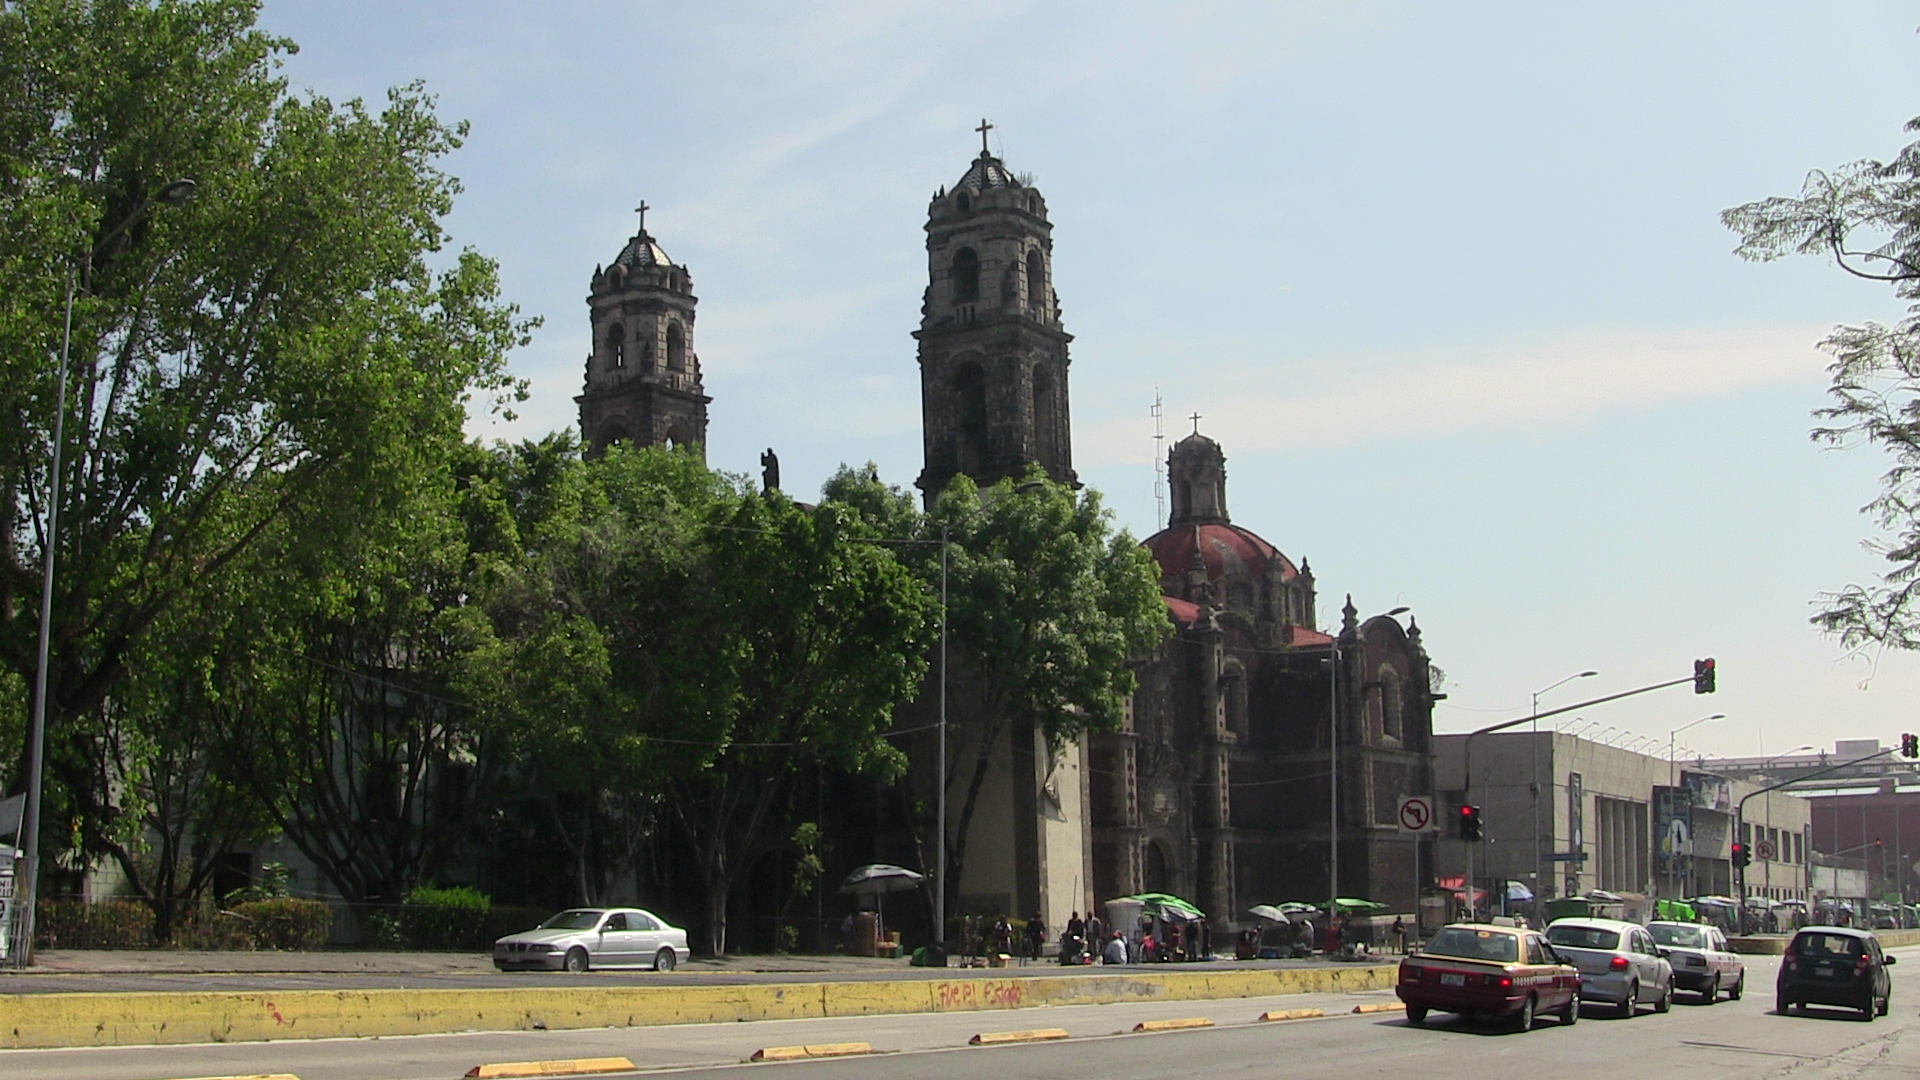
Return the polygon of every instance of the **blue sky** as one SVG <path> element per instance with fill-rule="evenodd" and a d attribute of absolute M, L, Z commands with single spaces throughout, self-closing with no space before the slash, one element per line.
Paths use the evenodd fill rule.
<path fill-rule="evenodd" d="M 1895 3 L 992 3 L 387 3 L 269 0 L 262 22 L 302 45 L 284 71 L 299 88 L 343 99 L 420 78 L 473 133 L 449 166 L 466 184 L 451 231 L 501 262 L 508 295 L 547 323 L 514 362 L 534 392 L 515 424 L 475 422 L 476 435 L 517 438 L 572 424 L 588 337 L 584 297 L 592 268 L 618 253 L 644 197 L 655 237 L 692 272 L 701 303 L 695 343 L 712 397 L 709 461 L 745 473 L 773 445 L 789 490 L 811 492 L 839 462 L 877 461 L 887 480 L 908 485 L 921 465 L 915 349 L 927 198 L 965 171 L 984 115 L 1009 166 L 1034 173 L 1055 221 L 1055 276 L 1072 345 L 1075 464 L 1136 536 L 1156 529 L 1151 406 L 1157 387 L 1171 419 L 1196 412 L 1228 453 L 1232 515 L 1317 571 L 1325 626 L 1349 590 L 1364 613 L 1410 604 L 1452 691 L 1436 726 L 1455 731 L 1524 713 L 1531 692 L 1586 667 L 1603 673 L 1555 691 L 1542 708 L 1685 674 L 1696 655 L 1719 658 L 1721 693 L 1710 699 L 1671 689 L 1583 714 L 1623 732 L 1657 737 L 1706 713 L 1730 714 L 1683 737 L 1700 752 L 1751 754 L 1920 727 L 1920 659 L 1845 655 L 1806 624 L 1813 596 L 1875 574 L 1859 513 L 1887 462 L 1871 451 L 1823 452 L 1805 437 L 1826 382 L 1814 344 L 1833 323 L 1898 317 L 1890 294 L 1812 259 L 1756 266 L 1735 259 L 1716 213 L 1751 198 L 1795 192 L 1808 169 L 1895 153 L 1920 102 L 1920 13 Z"/>

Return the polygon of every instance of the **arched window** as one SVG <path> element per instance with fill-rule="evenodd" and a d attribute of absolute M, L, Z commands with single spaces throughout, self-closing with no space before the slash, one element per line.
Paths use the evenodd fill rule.
<path fill-rule="evenodd" d="M 664 439 L 664 445 L 668 450 L 684 449 L 690 446 L 693 441 L 688 431 L 681 423 L 676 421 L 670 425 Z"/>
<path fill-rule="evenodd" d="M 685 343 L 684 334 L 678 322 L 670 322 L 666 334 L 667 365 L 671 370 L 682 371 L 686 369 Z"/>
<path fill-rule="evenodd" d="M 621 324 L 615 323 L 609 328 L 607 338 L 607 351 L 609 358 L 609 363 L 612 368 L 618 369 L 625 367 L 625 333 L 624 328 Z"/>
<path fill-rule="evenodd" d="M 977 476 L 984 470 L 987 463 L 987 402 L 984 370 L 979 363 L 967 362 L 959 367 L 954 376 L 953 387 L 958 424 L 956 465 L 959 472 Z"/>
<path fill-rule="evenodd" d="M 1032 405 L 1036 454 L 1042 465 L 1054 466 L 1058 421 L 1057 400 L 1051 376 L 1044 366 L 1036 364 L 1032 374 Z"/>
<path fill-rule="evenodd" d="M 980 261 L 976 252 L 970 248 L 963 247 L 955 253 L 951 266 L 953 297 L 954 303 L 969 303 L 978 301 L 980 294 Z"/>
<path fill-rule="evenodd" d="M 1250 738 L 1247 686 L 1243 666 L 1236 660 L 1229 660 L 1224 667 L 1221 689 L 1228 729 L 1233 732 L 1244 742 Z"/>
<path fill-rule="evenodd" d="M 1381 696 L 1382 735 L 1397 740 L 1405 739 L 1403 714 L 1404 702 L 1401 680 L 1397 671 L 1389 665 L 1382 665 L 1379 671 L 1379 688 Z"/>
<path fill-rule="evenodd" d="M 969 212 L 971 208 L 971 200 L 969 194 L 964 191 L 960 191 L 956 196 L 955 202 L 958 209 L 961 213 Z"/>
<path fill-rule="evenodd" d="M 1030 313 L 1038 317 L 1044 317 L 1046 310 L 1045 260 L 1038 248 L 1029 251 L 1026 257 L 1027 287 L 1027 302 Z"/>

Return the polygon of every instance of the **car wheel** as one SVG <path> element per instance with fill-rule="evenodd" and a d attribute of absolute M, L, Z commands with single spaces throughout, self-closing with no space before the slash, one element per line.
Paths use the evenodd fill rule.
<path fill-rule="evenodd" d="M 1418 1026 L 1424 1024 L 1429 1011 L 1428 1007 L 1424 1006 L 1409 1005 L 1406 1009 L 1406 1017 L 1410 1024 Z"/>
<path fill-rule="evenodd" d="M 1878 1004 L 1877 1013 L 1880 1016 L 1888 1016 L 1890 1007 L 1890 994 L 1881 998 Z"/>
<path fill-rule="evenodd" d="M 1744 972 L 1728 992 L 1728 999 L 1732 1001 L 1738 1001 L 1742 999 L 1744 988 Z"/>
<path fill-rule="evenodd" d="M 1517 1032 L 1527 1032 L 1533 1030 L 1535 1019 L 1535 998 L 1530 995 L 1524 1000 L 1521 1011 L 1515 1016 L 1514 1027 Z"/>
<path fill-rule="evenodd" d="M 589 970 L 589 958 L 585 949 L 576 946 L 565 955 L 564 968 L 567 972 L 582 973 Z"/>
<path fill-rule="evenodd" d="M 1720 993 L 1720 984 L 1717 977 L 1705 987 L 1702 993 L 1703 1003 L 1709 1005 L 1717 1003 Z"/>
<path fill-rule="evenodd" d="M 670 947 L 662 949 L 657 953 L 654 964 L 654 970 L 662 972 L 670 972 L 675 969 L 677 962 L 677 955 L 674 949 Z"/>
<path fill-rule="evenodd" d="M 1580 1013 L 1580 999 L 1576 993 L 1560 1011 L 1558 1015 L 1559 1022 L 1564 1025 L 1572 1025 L 1578 1021 Z"/>
<path fill-rule="evenodd" d="M 1663 987 L 1660 996 L 1654 1001 L 1654 1012 L 1662 1014 L 1670 1011 L 1674 992 L 1673 985 L 1670 979 Z"/>
<path fill-rule="evenodd" d="M 1633 1018 L 1637 1013 L 1637 1007 L 1639 1000 L 1639 987 L 1637 982 L 1629 985 L 1627 992 L 1620 1005 L 1620 1014 L 1623 1019 Z"/>
<path fill-rule="evenodd" d="M 1870 1022 L 1874 1020 L 1876 1012 L 1876 1006 L 1871 998 L 1869 1002 L 1859 1010 L 1861 1022 Z"/>

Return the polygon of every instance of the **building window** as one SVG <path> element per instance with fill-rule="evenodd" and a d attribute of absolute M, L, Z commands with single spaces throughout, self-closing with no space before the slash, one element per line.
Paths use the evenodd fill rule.
<path fill-rule="evenodd" d="M 1229 661 L 1224 667 L 1221 689 L 1227 727 L 1243 741 L 1248 740 L 1250 736 L 1246 679 L 1242 665 L 1236 661 Z"/>
<path fill-rule="evenodd" d="M 1384 736 L 1398 741 L 1404 739 L 1403 718 L 1404 699 L 1401 680 L 1396 669 L 1388 665 L 1382 665 L 1379 671 L 1379 687 L 1381 698 L 1382 731 Z"/>
<path fill-rule="evenodd" d="M 1054 464 L 1057 439 L 1058 411 L 1052 378 L 1045 367 L 1036 365 L 1032 372 L 1032 387 L 1035 454 L 1044 465 Z"/>
<path fill-rule="evenodd" d="M 980 259 L 972 248 L 963 247 L 954 254 L 951 265 L 952 294 L 955 304 L 977 302 L 980 296 Z"/>
<path fill-rule="evenodd" d="M 1029 251 L 1026 258 L 1027 286 L 1027 300 L 1029 311 L 1037 317 L 1044 317 L 1046 310 L 1046 291 L 1044 258 L 1038 248 Z"/>
<path fill-rule="evenodd" d="M 686 370 L 685 340 L 683 331 L 677 322 L 670 322 L 666 334 L 667 365 L 671 370 L 682 371 Z"/>
<path fill-rule="evenodd" d="M 610 366 L 617 369 L 625 366 L 624 346 L 625 338 L 624 326 L 616 322 L 609 328 L 607 338 L 607 348 Z"/>
<path fill-rule="evenodd" d="M 987 404 L 984 369 L 977 363 L 969 362 L 960 366 L 955 374 L 953 384 L 958 421 L 957 440 L 957 468 L 959 472 L 976 476 L 985 469 L 987 462 Z"/>

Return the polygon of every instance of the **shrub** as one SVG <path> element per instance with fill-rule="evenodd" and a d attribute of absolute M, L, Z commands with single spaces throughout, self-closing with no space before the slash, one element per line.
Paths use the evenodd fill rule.
<path fill-rule="evenodd" d="M 414 889 L 403 901 L 400 911 L 401 928 L 408 947 L 417 950 L 467 951 L 488 949 L 493 939 L 488 936 L 488 916 L 491 906 L 490 898 L 474 889 L 466 887 L 442 888 L 423 886 Z"/>
<path fill-rule="evenodd" d="M 290 898 L 244 902 L 233 909 L 235 915 L 247 921 L 251 938 L 257 948 L 290 951 L 320 949 L 327 944 L 332 929 L 332 910 L 322 901 Z"/>
<path fill-rule="evenodd" d="M 39 947 L 53 949 L 77 949 L 148 948 L 153 944 L 154 912 L 146 905 L 135 901 L 111 900 L 90 903 L 76 899 L 41 898 L 36 904 L 35 941 Z"/>
<path fill-rule="evenodd" d="M 250 923 L 233 912 L 220 910 L 208 899 L 195 910 L 184 914 L 176 924 L 172 940 L 172 946 L 186 949 L 248 951 L 256 947 Z"/>

